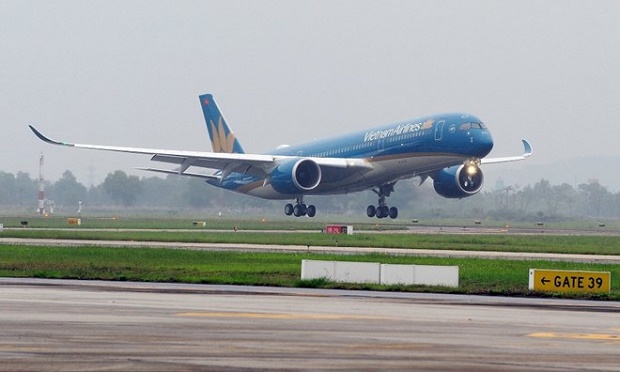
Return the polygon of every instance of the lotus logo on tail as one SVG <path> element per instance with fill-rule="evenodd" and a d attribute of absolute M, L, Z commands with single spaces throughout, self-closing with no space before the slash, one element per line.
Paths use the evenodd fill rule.
<path fill-rule="evenodd" d="M 212 119 L 210 121 L 212 137 L 212 144 L 214 152 L 229 153 L 234 153 L 234 146 L 236 139 L 232 131 L 227 134 L 222 121 L 222 116 L 219 116 L 217 127 Z"/>

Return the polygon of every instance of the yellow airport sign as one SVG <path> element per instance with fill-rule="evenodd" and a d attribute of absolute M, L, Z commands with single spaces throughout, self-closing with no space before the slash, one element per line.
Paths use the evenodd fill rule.
<path fill-rule="evenodd" d="M 578 271 L 560 270 L 550 270 L 530 269 L 529 274 L 529 289 L 537 291 L 564 292 L 606 293 L 609 293 L 611 288 L 611 272 L 605 272 Z"/>

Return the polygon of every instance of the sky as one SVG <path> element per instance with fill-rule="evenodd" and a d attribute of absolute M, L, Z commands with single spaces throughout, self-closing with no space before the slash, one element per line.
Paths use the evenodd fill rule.
<path fill-rule="evenodd" d="M 0 171 L 14 173 L 24 171 L 37 178 L 40 153 L 45 153 L 45 178 L 54 182 L 68 169 L 85 185 L 100 184 L 109 173 L 119 169 L 141 177 L 153 175 L 132 168 L 149 165 L 150 157 L 54 147 L 39 141 L 26 126 L 31 123 L 51 138 L 81 143 L 208 151 L 212 150 L 197 95 L 212 92 L 233 130 L 247 152 L 264 152 L 283 144 L 293 144 L 440 112 L 468 112 L 484 120 L 493 135 L 495 146 L 490 156 L 516 155 L 522 153 L 521 137 L 531 140 L 535 154 L 525 162 L 490 165 L 483 169 L 489 183 L 499 176 L 507 183 L 534 184 L 541 175 L 557 182 L 579 183 L 595 177 L 620 186 L 617 163 L 620 158 L 620 1 L 322 1 L 59 1 L 0 1 Z M 601 168 L 599 158 L 612 164 Z"/>

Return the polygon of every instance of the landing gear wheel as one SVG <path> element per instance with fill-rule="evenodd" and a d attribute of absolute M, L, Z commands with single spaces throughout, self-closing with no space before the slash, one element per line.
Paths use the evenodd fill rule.
<path fill-rule="evenodd" d="M 389 208 L 389 217 L 392 219 L 396 219 L 398 216 L 398 209 L 396 207 L 393 207 Z"/>
<path fill-rule="evenodd" d="M 387 206 L 379 206 L 377 209 L 376 217 L 380 219 L 388 217 L 389 211 L 389 210 Z"/>
<path fill-rule="evenodd" d="M 293 213 L 295 217 L 299 217 L 305 215 L 307 211 L 307 210 L 306 206 L 303 204 L 296 204 L 293 209 Z"/>
<path fill-rule="evenodd" d="M 379 219 L 381 219 L 389 217 L 393 219 L 397 218 L 398 214 L 398 209 L 395 207 L 388 207 L 386 203 L 386 197 L 389 197 L 394 190 L 394 186 L 396 181 L 392 182 L 381 185 L 378 189 L 371 190 L 379 196 L 378 202 L 378 206 L 371 205 L 367 207 L 367 216 L 372 218 L 376 216 Z"/>
<path fill-rule="evenodd" d="M 376 210 L 375 206 L 371 205 L 370 204 L 367 208 L 367 216 L 371 218 L 375 216 L 376 214 Z"/>
<path fill-rule="evenodd" d="M 307 205 L 303 203 L 303 196 L 297 196 L 295 205 L 289 203 L 285 205 L 285 214 L 291 216 L 289 215 L 293 215 L 296 217 L 306 216 L 310 217 L 314 217 L 316 214 L 316 207 L 313 205 Z"/>
<path fill-rule="evenodd" d="M 313 205 L 309 205 L 307 208 L 307 216 L 310 217 L 314 217 L 316 214 L 316 207 Z"/>
<path fill-rule="evenodd" d="M 288 216 L 292 215 L 294 211 L 294 209 L 293 205 L 289 203 L 285 205 L 285 214 Z"/>

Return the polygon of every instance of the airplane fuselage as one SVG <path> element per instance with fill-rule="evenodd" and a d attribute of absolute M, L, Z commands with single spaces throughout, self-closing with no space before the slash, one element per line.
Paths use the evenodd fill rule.
<path fill-rule="evenodd" d="M 294 146 L 284 146 L 265 153 L 269 155 L 281 155 L 301 158 L 333 158 L 362 159 L 372 165 L 372 169 L 365 172 L 341 172 L 337 169 L 331 171 L 320 185 L 305 194 L 310 195 L 349 193 L 366 190 L 396 180 L 414 177 L 419 174 L 425 174 L 448 167 L 461 164 L 468 159 L 479 159 L 487 155 L 493 147 L 492 136 L 481 120 L 474 116 L 463 113 L 452 113 L 424 117 L 382 126 L 349 134 Z M 289 199 L 297 195 L 281 193 L 266 183 L 264 178 L 238 173 L 233 173 L 221 181 L 208 181 L 212 185 L 266 199 Z"/>

